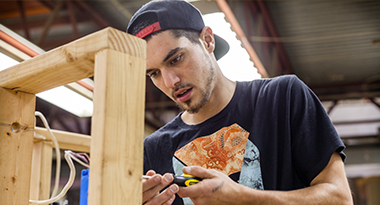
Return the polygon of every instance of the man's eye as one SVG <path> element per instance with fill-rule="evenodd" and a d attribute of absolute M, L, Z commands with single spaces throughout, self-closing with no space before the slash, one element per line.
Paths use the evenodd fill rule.
<path fill-rule="evenodd" d="M 174 58 L 171 62 L 171 64 L 175 64 L 179 62 L 181 59 L 182 58 L 182 54 L 180 54 Z"/>
<path fill-rule="evenodd" d="M 153 71 L 149 73 L 148 72 L 148 76 L 151 78 L 157 75 L 158 73 L 158 71 Z"/>

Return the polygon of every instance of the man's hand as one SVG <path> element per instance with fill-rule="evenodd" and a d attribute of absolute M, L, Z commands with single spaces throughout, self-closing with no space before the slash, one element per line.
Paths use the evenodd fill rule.
<path fill-rule="evenodd" d="M 213 204 L 269 204 L 302 204 L 306 205 L 323 204 L 328 205 L 332 204 L 337 205 L 352 205 L 353 203 L 349 186 L 345 175 L 343 162 L 339 154 L 335 152 L 332 155 L 328 164 L 312 181 L 309 187 L 290 191 L 282 191 L 256 190 L 238 184 L 222 173 L 215 170 L 209 170 L 199 167 L 184 167 L 183 172 L 204 179 L 197 184 L 183 188 L 181 187 L 178 193 L 180 197 L 189 197 L 196 205 Z"/>
<path fill-rule="evenodd" d="M 146 173 L 147 176 L 152 176 L 152 178 L 143 181 L 143 204 L 150 205 L 168 205 L 172 204 L 175 198 L 175 194 L 177 193 L 179 189 L 178 185 L 174 184 L 170 186 L 166 189 L 164 190 L 160 193 L 161 190 L 173 182 L 173 176 L 170 174 L 166 174 L 163 176 L 159 175 L 161 174 L 156 174 L 155 171 L 151 170 Z"/>
<path fill-rule="evenodd" d="M 232 204 L 233 202 L 237 202 L 240 191 L 242 185 L 240 185 L 235 182 L 226 175 L 218 171 L 195 166 L 183 168 L 183 172 L 203 179 L 202 181 L 197 184 L 186 187 L 181 187 L 178 193 L 180 197 L 190 197 L 194 204 L 200 205 L 207 204 L 216 204 L 220 205 L 225 204 Z"/>

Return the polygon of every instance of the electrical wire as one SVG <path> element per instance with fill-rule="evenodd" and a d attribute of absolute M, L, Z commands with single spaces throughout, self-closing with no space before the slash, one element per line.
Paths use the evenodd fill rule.
<path fill-rule="evenodd" d="M 65 158 L 70 168 L 70 174 L 68 182 L 66 184 L 62 190 L 59 194 L 47 200 L 30 200 L 28 201 L 32 204 L 49 204 L 55 202 L 59 200 L 65 195 L 72 185 L 75 179 L 76 172 L 74 164 L 72 160 L 73 159 L 75 159 L 75 157 L 72 153 L 74 152 L 67 150 L 65 152 Z"/>
<path fill-rule="evenodd" d="M 55 136 L 54 135 L 51 131 L 46 119 L 41 112 L 36 111 L 34 115 L 40 117 L 49 133 L 51 136 L 52 140 L 54 143 L 56 152 L 57 162 L 55 181 L 55 186 L 50 199 L 44 200 L 30 200 L 28 201 L 32 204 L 49 204 L 55 202 L 59 200 L 65 195 L 72 185 L 75 179 L 76 172 L 74 164 L 72 160 L 73 159 L 80 164 L 88 168 L 89 168 L 90 158 L 86 153 L 74 153 L 74 152 L 70 150 L 66 150 L 65 153 L 64 157 L 68 164 L 70 169 L 70 174 L 68 182 L 66 184 L 62 190 L 59 194 L 57 194 L 58 190 L 60 174 L 61 162 L 61 158 L 59 146 Z"/>
<path fill-rule="evenodd" d="M 55 182 L 53 190 L 51 196 L 52 197 L 56 196 L 58 192 L 59 184 L 60 173 L 61 165 L 61 157 L 59 145 L 56 139 L 56 138 L 52 132 L 48 123 L 46 119 L 42 113 L 38 111 L 36 111 L 35 114 L 35 116 L 41 117 L 40 118 L 51 136 L 53 142 L 55 147 L 56 157 L 56 169 Z"/>
<path fill-rule="evenodd" d="M 78 160 L 78 156 L 76 156 L 80 154 L 77 154 L 69 150 L 66 151 L 67 153 L 68 151 L 72 158 L 73 159 L 80 164 L 87 168 L 90 168 L 89 164 L 87 164 L 79 159 Z"/>

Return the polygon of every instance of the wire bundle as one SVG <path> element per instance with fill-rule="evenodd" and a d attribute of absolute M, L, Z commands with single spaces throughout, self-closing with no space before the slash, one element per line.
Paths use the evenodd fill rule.
<path fill-rule="evenodd" d="M 90 159 L 88 155 L 85 153 L 74 153 L 73 151 L 69 150 L 65 150 L 65 156 L 64 154 L 65 159 L 69 166 L 70 170 L 70 174 L 69 179 L 68 181 L 59 194 L 57 194 L 59 185 L 60 170 L 61 166 L 60 159 L 61 158 L 59 146 L 55 136 L 54 135 L 51 131 L 46 119 L 41 112 L 36 111 L 35 114 L 36 116 L 40 117 L 43 122 L 44 125 L 48 131 L 51 136 L 53 142 L 55 146 L 56 156 L 57 157 L 56 170 L 55 183 L 53 191 L 50 199 L 44 200 L 30 200 L 28 201 L 32 204 L 49 204 L 57 201 L 61 199 L 65 195 L 72 185 L 75 179 L 76 172 L 73 160 L 86 167 L 89 168 Z"/>

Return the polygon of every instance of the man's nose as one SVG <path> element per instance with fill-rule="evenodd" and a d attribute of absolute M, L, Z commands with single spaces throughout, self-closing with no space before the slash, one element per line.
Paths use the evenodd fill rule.
<path fill-rule="evenodd" d="M 180 78 L 177 74 L 176 72 L 172 71 L 162 71 L 163 78 L 165 86 L 168 88 L 174 88 L 177 83 L 180 82 Z"/>

